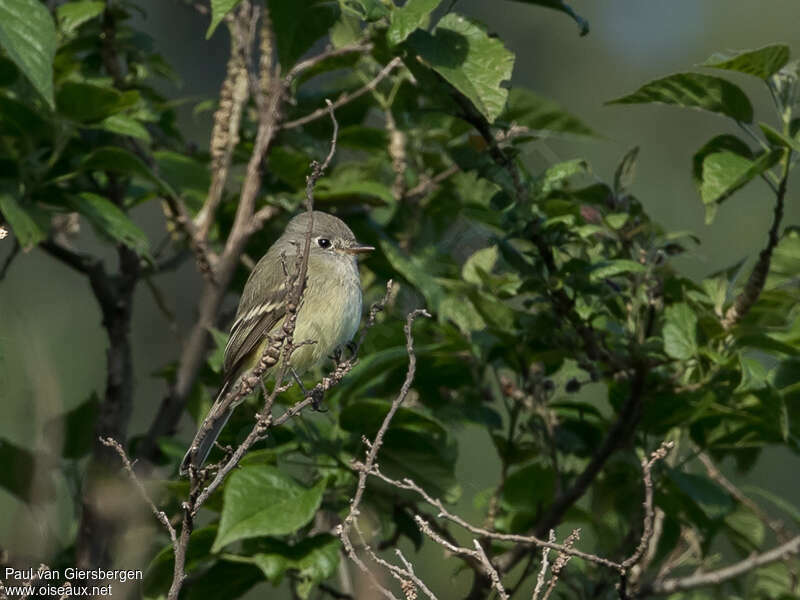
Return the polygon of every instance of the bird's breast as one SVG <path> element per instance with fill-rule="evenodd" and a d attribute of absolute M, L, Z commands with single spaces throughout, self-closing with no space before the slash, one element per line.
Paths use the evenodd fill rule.
<path fill-rule="evenodd" d="M 294 336 L 295 344 L 308 340 L 314 340 L 313 344 L 306 345 L 297 349 L 291 359 L 292 366 L 298 371 L 305 371 L 332 354 L 334 350 L 352 339 L 360 323 L 362 308 L 362 295 L 359 275 L 354 263 L 342 260 L 332 264 L 316 265 L 309 261 L 309 271 L 308 282 L 297 318 Z"/>

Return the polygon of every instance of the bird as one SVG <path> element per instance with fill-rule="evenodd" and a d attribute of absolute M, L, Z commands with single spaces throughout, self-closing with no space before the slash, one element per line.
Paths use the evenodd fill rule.
<path fill-rule="evenodd" d="M 203 465 L 214 443 L 236 407 L 225 395 L 235 383 L 258 363 L 269 339 L 269 334 L 282 328 L 287 306 L 287 273 L 292 274 L 298 265 L 298 257 L 304 251 L 310 223 L 313 219 L 307 264 L 306 285 L 298 311 L 293 335 L 296 343 L 308 340 L 314 341 L 296 349 L 288 362 L 295 379 L 351 341 L 360 323 L 362 310 L 362 291 L 357 259 L 359 255 L 373 251 L 374 247 L 359 243 L 350 228 L 339 218 L 321 211 L 306 211 L 292 218 L 281 235 L 254 267 L 244 287 L 225 349 L 222 371 L 223 380 L 213 404 L 181 463 L 180 473 L 186 475 L 191 467 L 198 469 Z"/>

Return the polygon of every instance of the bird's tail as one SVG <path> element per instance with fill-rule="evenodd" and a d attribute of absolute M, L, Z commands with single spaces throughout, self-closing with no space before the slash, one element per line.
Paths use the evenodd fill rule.
<path fill-rule="evenodd" d="M 234 404 L 224 407 L 220 406 L 230 386 L 230 381 L 226 381 L 220 390 L 212 407 L 197 432 L 192 443 L 182 461 L 180 468 L 180 475 L 188 475 L 190 465 L 198 470 L 204 464 L 214 444 L 234 410 Z"/>

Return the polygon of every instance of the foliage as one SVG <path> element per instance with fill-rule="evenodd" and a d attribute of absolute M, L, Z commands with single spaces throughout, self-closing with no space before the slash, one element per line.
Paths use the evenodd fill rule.
<path fill-rule="evenodd" d="M 398 320 L 412 308 L 425 305 L 436 319 L 417 326 L 417 370 L 412 401 L 399 410 L 386 435 L 378 462 L 389 477 L 408 478 L 447 503 L 459 499 L 457 431 L 467 423 L 482 425 L 493 442 L 500 468 L 496 487 L 475 495 L 494 531 L 542 536 L 566 521 L 593 533 L 593 541 L 581 549 L 616 559 L 630 555 L 641 533 L 640 458 L 670 439 L 678 448 L 657 474 L 655 505 L 665 515 L 651 561 L 638 577 L 644 591 L 667 565 L 680 573 L 713 569 L 720 546 L 741 558 L 771 548 L 780 535 L 765 532 L 763 522 L 694 460 L 698 452 L 751 469 L 767 445 L 800 451 L 800 284 L 800 232 L 781 223 L 786 183 L 800 147 L 800 120 L 795 116 L 799 71 L 784 45 L 711 57 L 702 67 L 748 74 L 764 81 L 776 105 L 777 126 L 758 121 L 747 93 L 726 78 L 693 72 L 666 75 L 613 102 L 623 104 L 659 103 L 708 111 L 735 121 L 758 142 L 721 132 L 696 152 L 692 170 L 709 223 L 724 200 L 757 178 L 766 181 L 777 208 L 769 251 L 745 267 L 736 265 L 695 282 L 671 266 L 672 257 L 692 251 L 696 237 L 665 230 L 649 218 L 631 188 L 638 149 L 622 157 L 613 183 L 598 182 L 580 157 L 533 172 L 521 157 L 526 144 L 553 135 L 594 136 L 591 127 L 531 91 L 507 88 L 515 55 L 481 25 L 430 0 L 329 2 L 272 0 L 260 6 L 272 16 L 278 60 L 286 74 L 324 37 L 335 50 L 362 43 L 367 50 L 323 59 L 291 85 L 285 124 L 372 80 L 395 57 L 403 65 L 338 110 L 339 148 L 332 170 L 319 182 L 316 207 L 343 215 L 361 240 L 380 249 L 361 264 L 367 304 L 381 297 L 388 278 L 396 281 L 394 302 L 367 337 L 357 367 L 326 396 L 327 414 L 289 422 L 251 453 L 202 512 L 204 527 L 191 534 L 187 597 L 236 598 L 265 579 L 275 585 L 287 576 L 302 599 L 319 593 L 318 583 L 335 579 L 341 544 L 317 520 L 345 514 L 357 480 L 350 464 L 377 431 L 404 377 L 407 355 Z M 182 223 L 197 218 L 210 184 L 211 153 L 190 148 L 176 125 L 173 105 L 154 85 L 174 76 L 148 38 L 133 26 L 133 2 L 67 2 L 50 15 L 34 0 L 0 0 L 0 213 L 23 249 L 40 245 L 57 259 L 67 220 L 76 213 L 117 251 L 121 265 L 113 285 L 125 280 L 132 255 L 137 277 L 161 273 L 172 259 L 195 251 Z M 303 201 L 309 163 L 327 153 L 331 127 L 322 119 L 279 129 L 260 180 L 259 208 L 274 206 L 277 216 L 248 240 L 247 253 L 257 258 Z M 423 543 L 412 516 L 426 507 L 410 495 L 371 481 L 364 501 L 377 545 L 393 547 L 402 539 Z M 789 598 L 797 560 L 754 571 L 747 577 L 673 596 L 698 599 L 716 597 Z M 59 467 L 80 479 L 92 449 L 86 427 L 106 399 L 95 397 L 57 422 L 68 432 Z M 619 575 L 587 561 L 570 562 L 563 598 L 612 598 Z M 28 502 L 35 455 L 0 440 L 3 463 L 16 466 L 0 476 L 0 486 Z M 157 500 L 168 515 L 177 514 L 185 490 L 176 473 L 184 444 L 163 438 L 160 470 L 173 480 Z M 220 350 L 210 349 L 186 408 L 199 420 L 219 382 Z M 170 551 L 164 535 L 154 547 L 143 597 L 165 598 L 172 576 Z M 207 245 L 221 248 L 234 227 L 238 193 L 225 187 Z M 162 207 L 166 244 L 154 244 L 129 214 L 134 207 L 158 201 Z M 253 101 L 244 112 L 232 168 L 244 170 L 260 128 Z M 220 439 L 222 445 L 239 443 L 256 409 L 255 400 L 237 411 Z M 212 0 L 209 36 L 248 1 Z M 485 548 L 510 571 L 524 557 L 508 544 Z M 32 35 L 21 35 L 11 19 L 30 8 Z M 563 2 L 526 2 L 567 12 L 588 32 L 588 24 Z M 91 277 L 100 258 L 78 253 L 79 267 Z M 248 271 L 239 266 L 231 290 L 240 291 Z M 520 570 L 527 585 L 535 579 L 535 562 Z M 278 399 L 286 406 L 299 398 L 294 388 Z M 175 367 L 166 364 L 162 375 L 172 385 Z M 214 330 L 215 345 L 224 348 L 224 335 Z M 295 26 L 313 12 L 309 27 Z"/>

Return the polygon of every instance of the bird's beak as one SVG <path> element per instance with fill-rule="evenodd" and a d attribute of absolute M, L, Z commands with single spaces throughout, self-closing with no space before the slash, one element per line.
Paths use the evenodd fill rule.
<path fill-rule="evenodd" d="M 353 244 L 347 247 L 342 249 L 345 253 L 356 255 L 365 254 L 373 251 L 376 249 L 372 246 L 359 244 L 358 242 L 354 242 Z"/>

